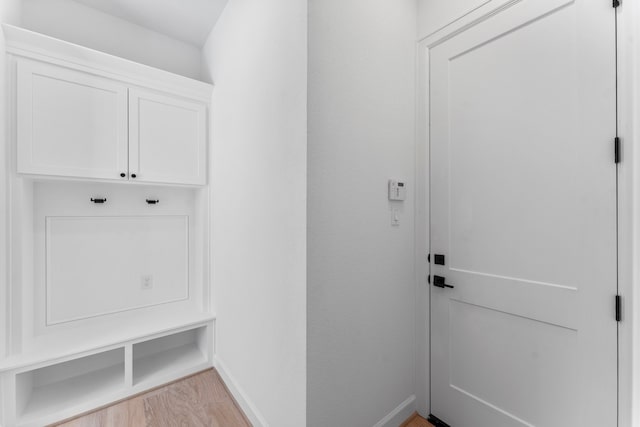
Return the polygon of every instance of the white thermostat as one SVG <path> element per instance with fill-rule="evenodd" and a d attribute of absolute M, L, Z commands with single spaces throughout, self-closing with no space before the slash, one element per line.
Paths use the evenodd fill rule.
<path fill-rule="evenodd" d="M 404 201 L 406 197 L 406 187 L 405 183 L 397 180 L 390 179 L 388 183 L 388 199 L 392 201 Z"/>

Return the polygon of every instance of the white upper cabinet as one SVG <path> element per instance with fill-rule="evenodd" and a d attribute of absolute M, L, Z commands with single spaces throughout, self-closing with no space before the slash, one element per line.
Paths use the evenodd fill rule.
<path fill-rule="evenodd" d="M 3 25 L 7 46 L 9 70 L 9 88 L 16 91 L 10 93 L 15 99 L 15 151 L 17 155 L 17 172 L 22 174 L 151 183 L 189 185 L 207 185 L 208 108 L 213 85 L 156 69 L 15 27 Z"/>
<path fill-rule="evenodd" d="M 206 151 L 207 129 L 206 105 L 196 102 L 145 90 L 131 89 L 129 93 L 129 144 L 130 148 L 129 169 L 132 179 L 154 182 L 191 184 L 206 184 Z"/>
<path fill-rule="evenodd" d="M 17 147 L 19 172 L 61 176 L 112 179 L 124 179 L 119 174 L 127 172 L 128 147 L 127 136 L 127 87 L 121 84 L 74 70 L 22 59 L 17 65 Z"/>

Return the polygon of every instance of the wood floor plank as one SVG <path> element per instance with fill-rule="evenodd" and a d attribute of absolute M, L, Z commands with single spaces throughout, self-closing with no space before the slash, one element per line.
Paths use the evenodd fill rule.
<path fill-rule="evenodd" d="M 138 396 L 124 402 L 127 406 L 127 421 L 126 426 L 144 426 L 146 423 L 144 408 L 144 396 Z"/>
<path fill-rule="evenodd" d="M 151 391 L 75 419 L 57 425 L 57 427 L 218 427 L 252 427 L 245 416 L 239 408 L 219 375 L 213 368 L 199 374 Z"/>
<path fill-rule="evenodd" d="M 432 427 L 434 426 L 416 412 L 403 423 L 402 423 L 400 427 Z"/>
<path fill-rule="evenodd" d="M 200 379 L 205 383 L 205 386 L 210 388 L 213 400 L 216 401 L 226 400 L 230 397 L 230 393 L 227 388 L 217 371 L 211 369 L 210 374 L 210 378 L 204 376 Z"/>

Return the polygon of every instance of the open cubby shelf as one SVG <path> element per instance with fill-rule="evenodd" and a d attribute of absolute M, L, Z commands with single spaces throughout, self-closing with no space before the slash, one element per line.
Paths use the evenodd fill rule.
<path fill-rule="evenodd" d="M 207 326 L 189 330 L 133 345 L 133 385 L 135 386 L 149 382 L 158 377 L 164 377 L 173 373 L 183 371 L 192 367 L 207 363 L 206 336 Z"/>
<path fill-rule="evenodd" d="M 19 419 L 31 419 L 54 412 L 62 408 L 69 408 L 100 397 L 107 394 L 112 394 L 124 389 L 125 383 L 124 374 L 125 370 L 124 347 L 113 350 L 18 374 L 16 378 L 17 397 L 23 400 L 19 403 L 22 410 L 18 414 Z"/>
<path fill-rule="evenodd" d="M 83 354 L 69 357 L 65 360 L 45 365 L 27 366 L 4 374 L 4 379 L 11 378 L 15 393 L 15 404 L 7 426 L 27 427 L 47 425 L 82 413 L 194 373 L 212 366 L 212 319 L 200 323 L 129 342 L 122 342 L 103 350 L 96 350 L 91 354 Z"/>

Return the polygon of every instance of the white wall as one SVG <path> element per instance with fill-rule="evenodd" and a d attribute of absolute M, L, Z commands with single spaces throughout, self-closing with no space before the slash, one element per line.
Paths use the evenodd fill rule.
<path fill-rule="evenodd" d="M 414 226 L 415 74 L 416 0 L 323 0 L 309 3 L 309 46 L 308 247 L 308 427 L 340 426 L 372 427 L 405 401 L 407 407 L 398 417 L 406 418 L 414 409 L 414 308 L 415 290 L 414 267 Z M 390 178 L 404 179 L 409 187 L 406 202 L 388 202 L 386 180 Z M 391 227 L 389 210 L 392 205 L 402 210 L 400 227 Z"/>
<path fill-rule="evenodd" d="M 3 0 L 0 4 L 0 22 L 5 23 L 16 25 L 20 24 L 21 0 Z"/>
<path fill-rule="evenodd" d="M 215 84 L 212 109 L 211 183 L 213 196 L 212 237 L 212 269 L 216 323 L 216 359 L 224 378 L 256 426 L 297 427 L 305 425 L 306 411 L 306 183 L 307 4 L 296 0 L 230 0 L 204 48 L 206 67 Z"/>
<path fill-rule="evenodd" d="M 177 40 L 70 0 L 23 0 L 22 24 L 24 28 L 87 47 L 192 78 L 200 79 L 201 75 L 201 53 L 200 48 Z"/>
<path fill-rule="evenodd" d="M 6 314 L 9 310 L 4 306 L 9 299 L 5 297 L 7 291 L 8 277 L 8 249 L 7 245 L 9 236 L 7 219 L 8 215 L 8 184 L 7 180 L 9 163 L 6 118 L 7 114 L 5 44 L 4 34 L 0 30 L 0 314 L 0 358 L 6 355 L 6 329 L 7 321 Z M 20 21 L 20 0 L 1 0 L 0 5 L 0 22 L 19 25 Z"/>

